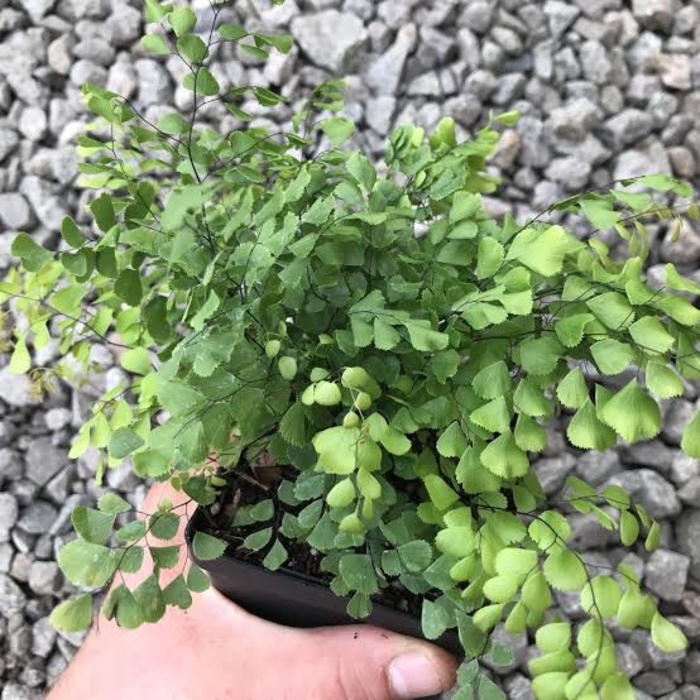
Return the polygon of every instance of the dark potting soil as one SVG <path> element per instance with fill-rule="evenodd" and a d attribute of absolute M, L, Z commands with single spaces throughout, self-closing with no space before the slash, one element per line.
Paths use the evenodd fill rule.
<path fill-rule="evenodd" d="M 296 472 L 290 467 L 242 468 L 220 476 L 229 479 L 217 502 L 205 509 L 208 533 L 218 537 L 229 543 L 225 555 L 262 567 L 262 563 L 274 540 L 257 552 L 244 549 L 241 544 L 247 536 L 260 529 L 263 524 L 259 522 L 243 527 L 231 525 L 238 509 L 244 506 L 252 505 L 265 499 L 272 499 L 275 505 L 275 515 L 271 521 L 277 536 L 288 552 L 288 559 L 279 571 L 310 577 L 322 585 L 328 586 L 333 578 L 332 574 L 321 569 L 322 554 L 305 543 L 288 538 L 279 532 L 284 513 L 296 515 L 306 504 L 294 508 L 277 499 L 276 489 L 283 479 L 294 479 Z M 420 619 L 423 597 L 410 592 L 397 580 L 393 580 L 371 598 L 374 602 L 412 615 Z"/>

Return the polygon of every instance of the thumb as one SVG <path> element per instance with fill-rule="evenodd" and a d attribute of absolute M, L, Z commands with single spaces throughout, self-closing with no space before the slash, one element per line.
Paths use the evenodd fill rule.
<path fill-rule="evenodd" d="M 327 691 L 322 697 L 334 700 L 410 700 L 438 695 L 454 686 L 457 662 L 453 656 L 434 645 L 367 625 L 353 625 L 312 630 L 306 631 L 313 660 L 314 675 Z"/>

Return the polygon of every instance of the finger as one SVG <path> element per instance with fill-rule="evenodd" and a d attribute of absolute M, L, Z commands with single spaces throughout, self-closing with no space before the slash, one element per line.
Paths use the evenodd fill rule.
<path fill-rule="evenodd" d="M 310 654 L 315 686 L 319 688 L 319 697 L 341 700 L 407 700 L 437 695 L 454 686 L 457 661 L 448 653 L 434 645 L 367 625 L 351 625 L 339 627 L 304 631 L 307 641 L 305 653 Z"/>

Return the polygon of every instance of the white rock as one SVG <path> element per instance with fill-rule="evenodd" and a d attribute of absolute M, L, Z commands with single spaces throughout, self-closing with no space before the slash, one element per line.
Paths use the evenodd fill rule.
<path fill-rule="evenodd" d="M 10 406 L 15 407 L 22 407 L 35 406 L 41 404 L 41 398 L 34 392 L 30 381 L 26 375 L 17 375 L 10 372 L 8 367 L 0 369 L 0 386 L 3 390 L 0 394 L 0 399 Z"/>
<path fill-rule="evenodd" d="M 414 48 L 417 36 L 415 25 L 409 24 L 401 28 L 394 43 L 386 52 L 370 65 L 365 75 L 365 79 L 368 85 L 381 95 L 392 95 L 396 93 L 403 74 L 405 64 L 408 56 Z"/>
<path fill-rule="evenodd" d="M 0 543 L 9 541 L 9 533 L 16 523 L 18 518 L 19 510 L 18 504 L 16 499 L 12 494 L 6 493 L 0 493 Z"/>
<path fill-rule="evenodd" d="M 46 135 L 47 129 L 47 116 L 45 111 L 39 107 L 33 106 L 28 106 L 22 112 L 19 122 L 19 130 L 29 141 L 40 141 Z"/>
<path fill-rule="evenodd" d="M 272 28 L 282 27 L 286 27 L 292 19 L 300 13 L 300 9 L 295 0 L 286 0 L 282 5 L 273 5 L 267 0 L 251 0 L 255 10 L 265 26 Z"/>
<path fill-rule="evenodd" d="M 547 17 L 550 31 L 554 38 L 558 38 L 562 36 L 580 14 L 580 9 L 567 2 L 559 0 L 547 0 L 544 4 L 544 12 Z"/>
<path fill-rule="evenodd" d="M 665 601 L 681 601 L 686 585 L 690 560 L 687 556 L 663 549 L 658 549 L 652 553 L 647 563 L 645 571 L 645 583 L 647 588 Z"/>
<path fill-rule="evenodd" d="M 663 31 L 670 31 L 672 27 L 675 15 L 675 5 L 674 0 L 633 0 L 632 7 L 634 16 L 642 23 L 651 29 L 660 29 Z"/>
<path fill-rule="evenodd" d="M 29 15 L 34 24 L 38 24 L 55 3 L 55 0 L 20 0 L 21 5 Z"/>
<path fill-rule="evenodd" d="M 662 81 L 666 86 L 677 90 L 686 91 L 691 89 L 692 85 L 691 66 L 691 59 L 688 55 L 682 54 L 659 54 L 655 60 L 656 66 Z"/>
<path fill-rule="evenodd" d="M 59 231 L 65 214 L 65 205 L 54 193 L 54 189 L 48 181 L 35 176 L 26 176 L 20 184 L 20 191 L 29 201 L 41 224 L 50 230 Z"/>
<path fill-rule="evenodd" d="M 291 32 L 303 52 L 317 65 L 333 73 L 342 74 L 348 69 L 352 59 L 356 58 L 356 53 L 366 41 L 368 36 L 362 21 L 353 14 L 338 12 L 335 8 L 310 15 L 298 16 L 291 22 Z"/>
<path fill-rule="evenodd" d="M 673 237 L 675 230 L 675 226 L 670 226 L 667 234 L 661 246 L 661 256 L 663 260 L 678 264 L 686 264 L 695 262 L 700 259 L 700 237 L 688 220 L 683 220 L 677 240 L 673 241 Z"/>
<path fill-rule="evenodd" d="M 396 106 L 396 98 L 388 95 L 381 95 L 376 98 L 369 100 L 366 107 L 365 116 L 367 123 L 375 132 L 381 136 L 387 135 L 390 131 Z"/>
<path fill-rule="evenodd" d="M 21 194 L 15 193 L 4 193 L 0 195 L 0 219 L 8 229 L 14 230 L 18 230 L 28 226 L 31 222 L 31 210 L 26 200 Z"/>
<path fill-rule="evenodd" d="M 592 169 L 590 164 L 581 159 L 572 156 L 568 156 L 563 158 L 555 158 L 550 164 L 546 171 L 547 178 L 561 185 L 567 190 L 572 192 L 579 191 L 585 187 L 589 179 Z"/>

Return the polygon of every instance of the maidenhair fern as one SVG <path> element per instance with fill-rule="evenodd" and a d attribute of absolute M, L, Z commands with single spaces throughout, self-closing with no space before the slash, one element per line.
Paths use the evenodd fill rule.
<path fill-rule="evenodd" d="M 292 130 L 274 134 L 255 126 L 219 135 L 198 122 L 199 109 L 219 99 L 234 116 L 245 123 L 244 95 L 270 107 L 285 101 L 271 90 L 253 87 L 222 91 L 209 67 L 218 45 L 233 42 L 262 59 L 272 50 L 289 51 L 290 40 L 220 23 L 207 43 L 194 32 L 195 13 L 147 0 L 147 21 L 169 25 L 172 33 L 150 32 L 142 44 L 153 54 L 177 53 L 191 68 L 182 85 L 193 92 L 193 114 L 169 113 L 153 125 L 122 97 L 90 84 L 82 92 L 99 121 L 80 139 L 82 183 L 102 191 L 90 204 L 95 227 L 64 219 L 61 253 L 50 252 L 20 233 L 12 250 L 23 262 L 0 286 L 0 295 L 25 321 L 16 327 L 11 367 L 45 386 L 78 362 L 88 367 L 92 343 L 116 345 L 132 384 L 111 388 L 95 405 L 72 448 L 72 459 L 95 447 L 103 452 L 96 479 L 128 458 L 139 477 L 170 481 L 200 504 L 212 504 L 219 488 L 263 454 L 293 468 L 272 499 L 240 508 L 233 524 L 253 528 L 242 546 L 260 553 L 271 570 L 284 566 L 290 540 L 318 549 L 333 592 L 349 596 L 348 612 L 358 618 L 370 613 L 373 595 L 396 580 L 423 600 L 422 627 L 430 640 L 455 627 L 468 657 L 459 673 L 463 688 L 456 697 L 503 697 L 477 663 L 485 654 L 492 664 L 510 663 L 510 652 L 489 638 L 500 621 L 510 633 L 532 630 L 540 653 L 529 665 L 538 699 L 634 697 L 629 682 L 618 669 L 608 624 L 649 629 L 656 645 L 669 652 L 685 647 L 684 634 L 661 614 L 631 568 L 603 569 L 589 564 L 571 545 L 570 511 L 591 514 L 626 546 L 659 544 L 659 526 L 617 486 L 597 491 L 578 478 L 568 478 L 564 508 L 547 501 L 530 463 L 547 445 L 547 424 L 562 417 L 572 446 L 598 451 L 658 435 L 663 425 L 659 401 L 683 394 L 683 380 L 700 379 L 699 311 L 690 300 L 700 289 L 668 263 L 663 288 L 651 288 L 643 272 L 648 245 L 644 220 L 678 216 L 641 187 L 687 199 L 689 187 L 663 174 L 614 183 L 607 189 L 568 198 L 532 221 L 496 220 L 485 211 L 481 196 L 498 185 L 486 169 L 501 123 L 512 124 L 514 114 L 496 117 L 468 140 L 458 140 L 453 120 L 444 119 L 432 135 L 402 124 L 389 136 L 384 167 L 378 169 L 362 152 L 343 145 L 354 134 L 354 123 L 337 114 L 342 102 L 338 83 L 320 86 L 292 120 Z M 58 563 L 74 584 L 100 593 L 122 573 L 140 569 L 146 547 L 155 563 L 153 573 L 135 591 L 116 584 L 102 611 L 126 628 L 160 619 L 168 604 L 185 608 L 208 581 L 196 565 L 162 589 L 158 576 L 178 559 L 174 538 L 182 512 L 166 503 L 147 520 L 123 521 L 130 504 L 107 493 L 95 509 L 79 506 L 72 516 L 79 537 L 62 548 Z M 86 592 L 56 608 L 53 623 L 68 631 L 88 626 L 92 618 L 91 598 Z M 575 626 L 554 612 L 554 591 L 578 592 L 587 621 Z M 65 364 L 35 367 L 29 351 L 49 343 L 50 331 L 58 335 Z M 192 547 L 202 561 L 223 555 L 225 542 L 200 532 Z M 552 212 L 588 219 L 591 236 L 581 237 L 547 218 Z M 700 458 L 700 417 L 686 426 L 681 448 Z M 627 251 L 622 259 L 592 233 L 616 230 Z M 606 380 L 633 369 L 619 391 Z"/>

